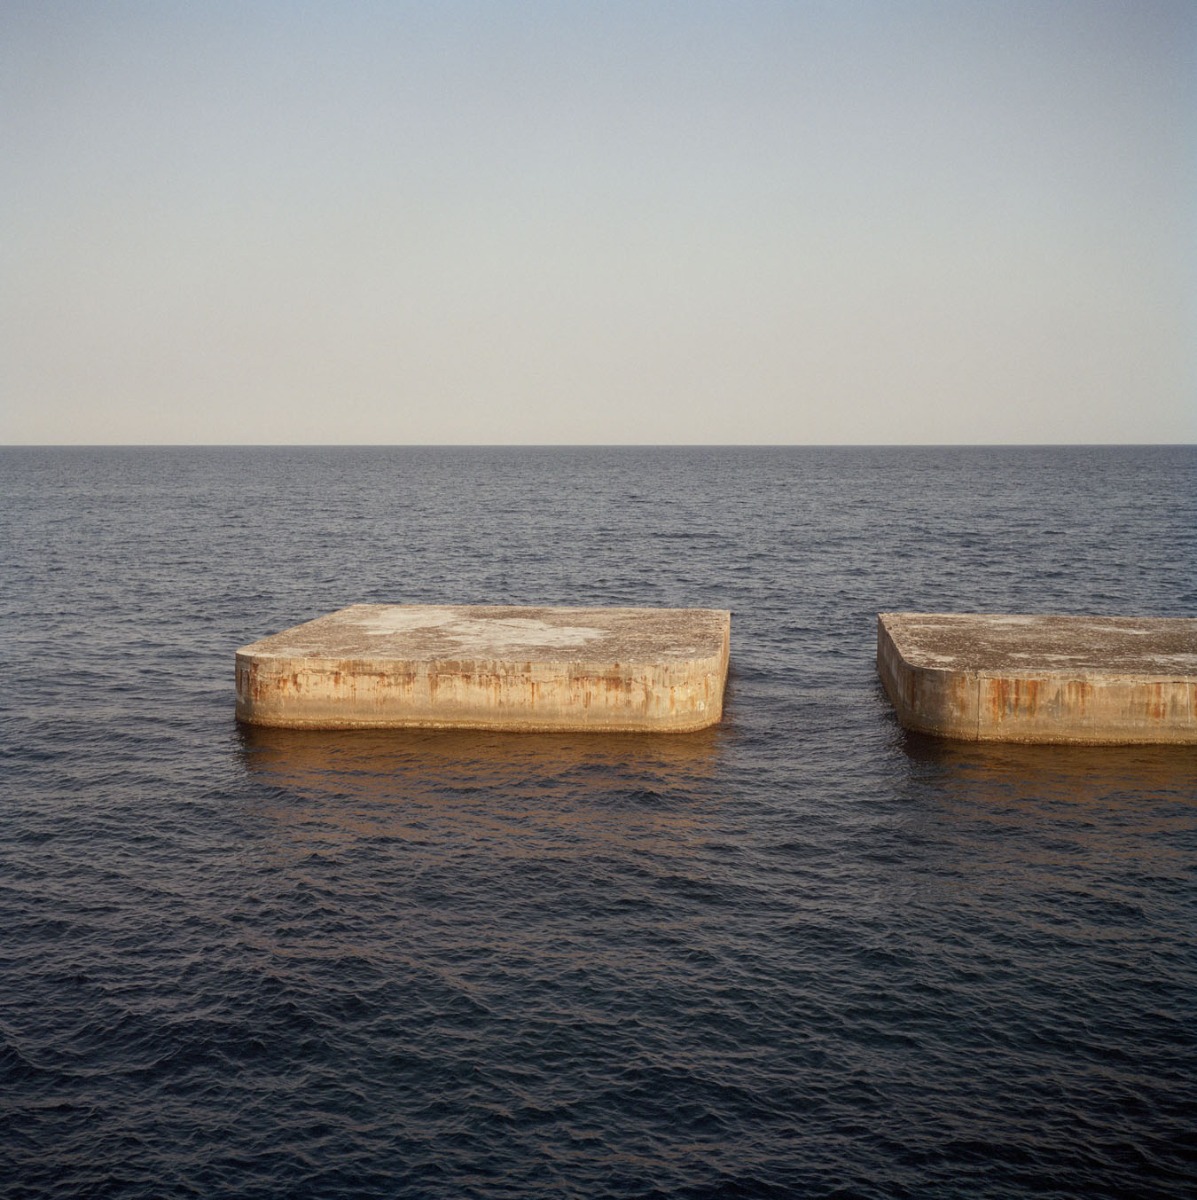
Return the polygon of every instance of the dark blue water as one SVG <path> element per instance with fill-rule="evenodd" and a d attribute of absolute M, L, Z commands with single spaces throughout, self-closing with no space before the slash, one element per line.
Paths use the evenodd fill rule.
<path fill-rule="evenodd" d="M 1191 448 L 1049 449 L 597 449 L 7 450 L 0 452 L 0 1192 L 6 1197 L 1183 1197 L 1197 1187 L 1197 756 L 1185 749 L 982 748 L 922 741 L 901 732 L 874 677 L 874 614 L 886 608 L 1197 615 L 1197 453 Z M 258 637 L 355 601 L 712 606 L 733 609 L 733 676 L 726 724 L 700 735 L 653 737 L 249 732 L 233 723 L 233 649 Z"/>

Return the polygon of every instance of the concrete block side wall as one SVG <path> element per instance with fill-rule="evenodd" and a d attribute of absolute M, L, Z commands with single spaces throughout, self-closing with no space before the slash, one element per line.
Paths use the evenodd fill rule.
<path fill-rule="evenodd" d="M 983 740 L 1124 744 L 1159 744 L 1197 742 L 1197 683 L 1183 680 L 1118 676 L 1018 676 L 993 674 L 980 676 L 978 737 Z"/>
<path fill-rule="evenodd" d="M 415 662 L 369 662 L 237 654 L 237 718 L 251 724 L 285 727 L 333 728 L 404 727 L 494 729 L 688 732 L 704 728 L 721 720 L 730 638 L 725 632 L 720 655 L 685 661 L 597 668 L 583 663 Z"/>

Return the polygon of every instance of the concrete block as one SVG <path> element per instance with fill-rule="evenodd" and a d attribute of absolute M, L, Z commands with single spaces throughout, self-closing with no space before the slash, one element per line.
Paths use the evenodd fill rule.
<path fill-rule="evenodd" d="M 1197 743 L 1197 619 L 922 613 L 881 613 L 878 618 L 877 671 L 904 727 L 921 732 L 964 740 L 1098 744 Z"/>
<path fill-rule="evenodd" d="M 352 605 L 244 647 L 236 653 L 237 718 L 252 725 L 300 728 L 411 727 L 550 731 L 557 730 L 686 732 L 719 722 L 729 658 L 730 612 L 693 609 Z"/>

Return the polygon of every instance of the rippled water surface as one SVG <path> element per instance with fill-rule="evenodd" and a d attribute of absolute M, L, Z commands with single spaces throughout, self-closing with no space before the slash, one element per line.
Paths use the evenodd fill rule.
<path fill-rule="evenodd" d="M 1197 759 L 1188 749 L 987 748 L 919 740 L 901 732 L 874 677 L 874 614 L 889 609 L 1197 615 L 1197 453 L 1191 448 L 1058 449 L 538 450 L 396 449 L 0 450 L 0 779 L 0 1192 L 7 1197 L 1183 1197 L 1197 1192 Z M 725 724 L 699 735 L 648 737 L 247 731 L 233 723 L 234 648 L 354 601 L 711 606 L 734 610 L 731 694 Z"/>

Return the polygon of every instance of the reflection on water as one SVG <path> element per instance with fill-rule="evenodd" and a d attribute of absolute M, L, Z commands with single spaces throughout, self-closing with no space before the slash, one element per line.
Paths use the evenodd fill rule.
<path fill-rule="evenodd" d="M 725 733 L 718 728 L 680 735 L 512 734 L 477 731 L 372 730 L 350 731 L 287 730 L 245 726 L 240 729 L 241 757 L 247 774 L 275 789 L 273 800 L 264 802 L 271 816 L 285 824 L 319 822 L 325 836 L 339 829 L 344 837 L 380 836 L 428 843 L 443 838 L 504 841 L 507 854 L 531 843 L 540 855 L 554 851 L 577 856 L 589 842 L 595 851 L 639 844 L 662 853 L 683 845 L 714 804 L 714 780 Z"/>

